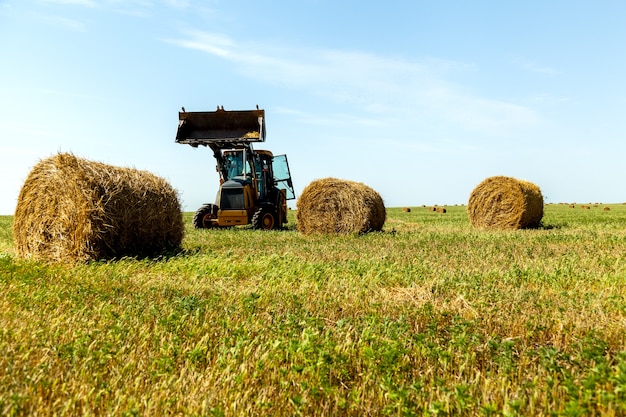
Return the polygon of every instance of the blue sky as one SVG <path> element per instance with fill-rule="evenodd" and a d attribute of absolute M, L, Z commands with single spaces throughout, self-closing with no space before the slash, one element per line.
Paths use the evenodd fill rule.
<path fill-rule="evenodd" d="M 185 211 L 193 211 L 204 202 L 213 202 L 219 184 L 211 151 L 174 143 L 180 107 L 190 111 L 214 110 L 218 105 L 233 110 L 253 109 L 257 104 L 266 110 L 267 140 L 257 148 L 288 155 L 297 195 L 313 180 L 331 176 L 365 183 L 380 193 L 388 207 L 465 203 L 474 187 L 486 177 L 504 174 L 539 184 L 546 202 L 625 202 L 626 110 L 626 1 L 441 1 L 401 0 L 385 2 L 321 0 L 282 1 L 106 0 L 0 0 L 0 176 L 0 214 L 12 214 L 23 182 L 35 163 L 60 151 L 110 164 L 148 170 L 166 179 L 179 191 Z"/>

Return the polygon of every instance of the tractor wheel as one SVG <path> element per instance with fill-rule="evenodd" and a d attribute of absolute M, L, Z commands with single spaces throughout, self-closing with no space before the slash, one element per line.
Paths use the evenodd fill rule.
<path fill-rule="evenodd" d="M 217 215 L 218 207 L 214 204 L 205 204 L 198 209 L 194 215 L 193 220 L 193 224 L 195 228 L 209 228 L 213 227 L 212 219 L 216 219 Z"/>
<path fill-rule="evenodd" d="M 254 229 L 271 230 L 280 228 L 280 225 L 278 221 L 278 213 L 276 207 L 271 204 L 266 204 L 259 207 L 255 212 L 252 218 L 251 224 Z"/>

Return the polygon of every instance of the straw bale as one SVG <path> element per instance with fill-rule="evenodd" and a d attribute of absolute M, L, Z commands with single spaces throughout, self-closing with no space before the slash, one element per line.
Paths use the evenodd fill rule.
<path fill-rule="evenodd" d="M 411 212 L 411 208 L 407 207 L 403 207 L 402 210 L 403 212 L 407 213 Z"/>
<path fill-rule="evenodd" d="M 164 179 L 146 171 L 112 166 L 79 158 L 71 154 L 60 153 L 36 164 L 25 181 L 19 195 L 14 218 L 13 231 L 17 256 L 60 262 L 84 261 L 115 258 L 123 256 L 148 256 L 179 247 L 182 240 L 184 229 L 180 204 L 177 193 Z"/>
<path fill-rule="evenodd" d="M 435 211 L 438 213 L 447 213 L 447 209 L 443 207 L 437 207 Z"/>
<path fill-rule="evenodd" d="M 335 233 L 339 234 L 358 233 L 382 230 L 386 217 L 386 211 L 383 200 L 377 192 L 368 186 L 361 183 L 333 178 L 326 178 L 311 182 L 302 192 L 297 204 L 297 228 L 302 234 L 323 233 Z"/>
<path fill-rule="evenodd" d="M 539 226 L 543 215 L 543 197 L 538 186 L 530 182 L 503 176 L 496 176 L 485 179 L 471 193 L 468 204 L 468 216 L 472 226 L 478 228 L 511 229 L 533 228 Z"/>

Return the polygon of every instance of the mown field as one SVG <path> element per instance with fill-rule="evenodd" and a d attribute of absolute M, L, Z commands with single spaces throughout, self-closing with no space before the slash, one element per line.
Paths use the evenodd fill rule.
<path fill-rule="evenodd" d="M 10 216 L 0 217 L 0 415 L 172 415 L 209 416 L 260 415 L 374 415 L 551 416 L 626 415 L 626 205 L 618 204 L 587 209 L 547 204 L 542 229 L 490 233 L 471 229 L 464 207 L 449 207 L 446 215 L 415 206 L 409 214 L 396 207 L 389 209 L 385 232 L 344 236 L 303 236 L 293 229 L 294 213 L 290 211 L 291 229 L 267 233 L 243 228 L 227 230 L 193 230 L 189 213 L 183 251 L 154 259 L 132 259 L 71 265 L 51 265 L 14 258 Z"/>

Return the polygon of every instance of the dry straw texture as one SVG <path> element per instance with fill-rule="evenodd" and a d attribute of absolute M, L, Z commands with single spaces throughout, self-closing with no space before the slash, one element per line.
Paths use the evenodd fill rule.
<path fill-rule="evenodd" d="M 38 163 L 31 171 L 21 189 L 14 218 L 13 231 L 17 254 L 22 257 L 64 262 L 108 259 L 123 256 L 140 256 L 156 254 L 180 246 L 184 232 L 180 203 L 176 192 L 165 180 L 146 171 L 117 167 L 78 158 L 71 154 L 60 153 Z"/>
<path fill-rule="evenodd" d="M 382 230 L 386 217 L 386 211 L 383 200 L 375 190 L 361 183 L 333 178 L 326 178 L 311 182 L 302 192 L 297 204 L 297 229 L 304 234 L 321 233 L 335 233 L 339 234 L 360 233 Z"/>
<path fill-rule="evenodd" d="M 470 222 L 476 228 L 511 229 L 533 228 L 539 226 L 543 215 L 543 197 L 538 186 L 530 182 L 503 176 L 496 176 L 485 179 L 471 193 L 468 204 L 468 214 Z"/>

